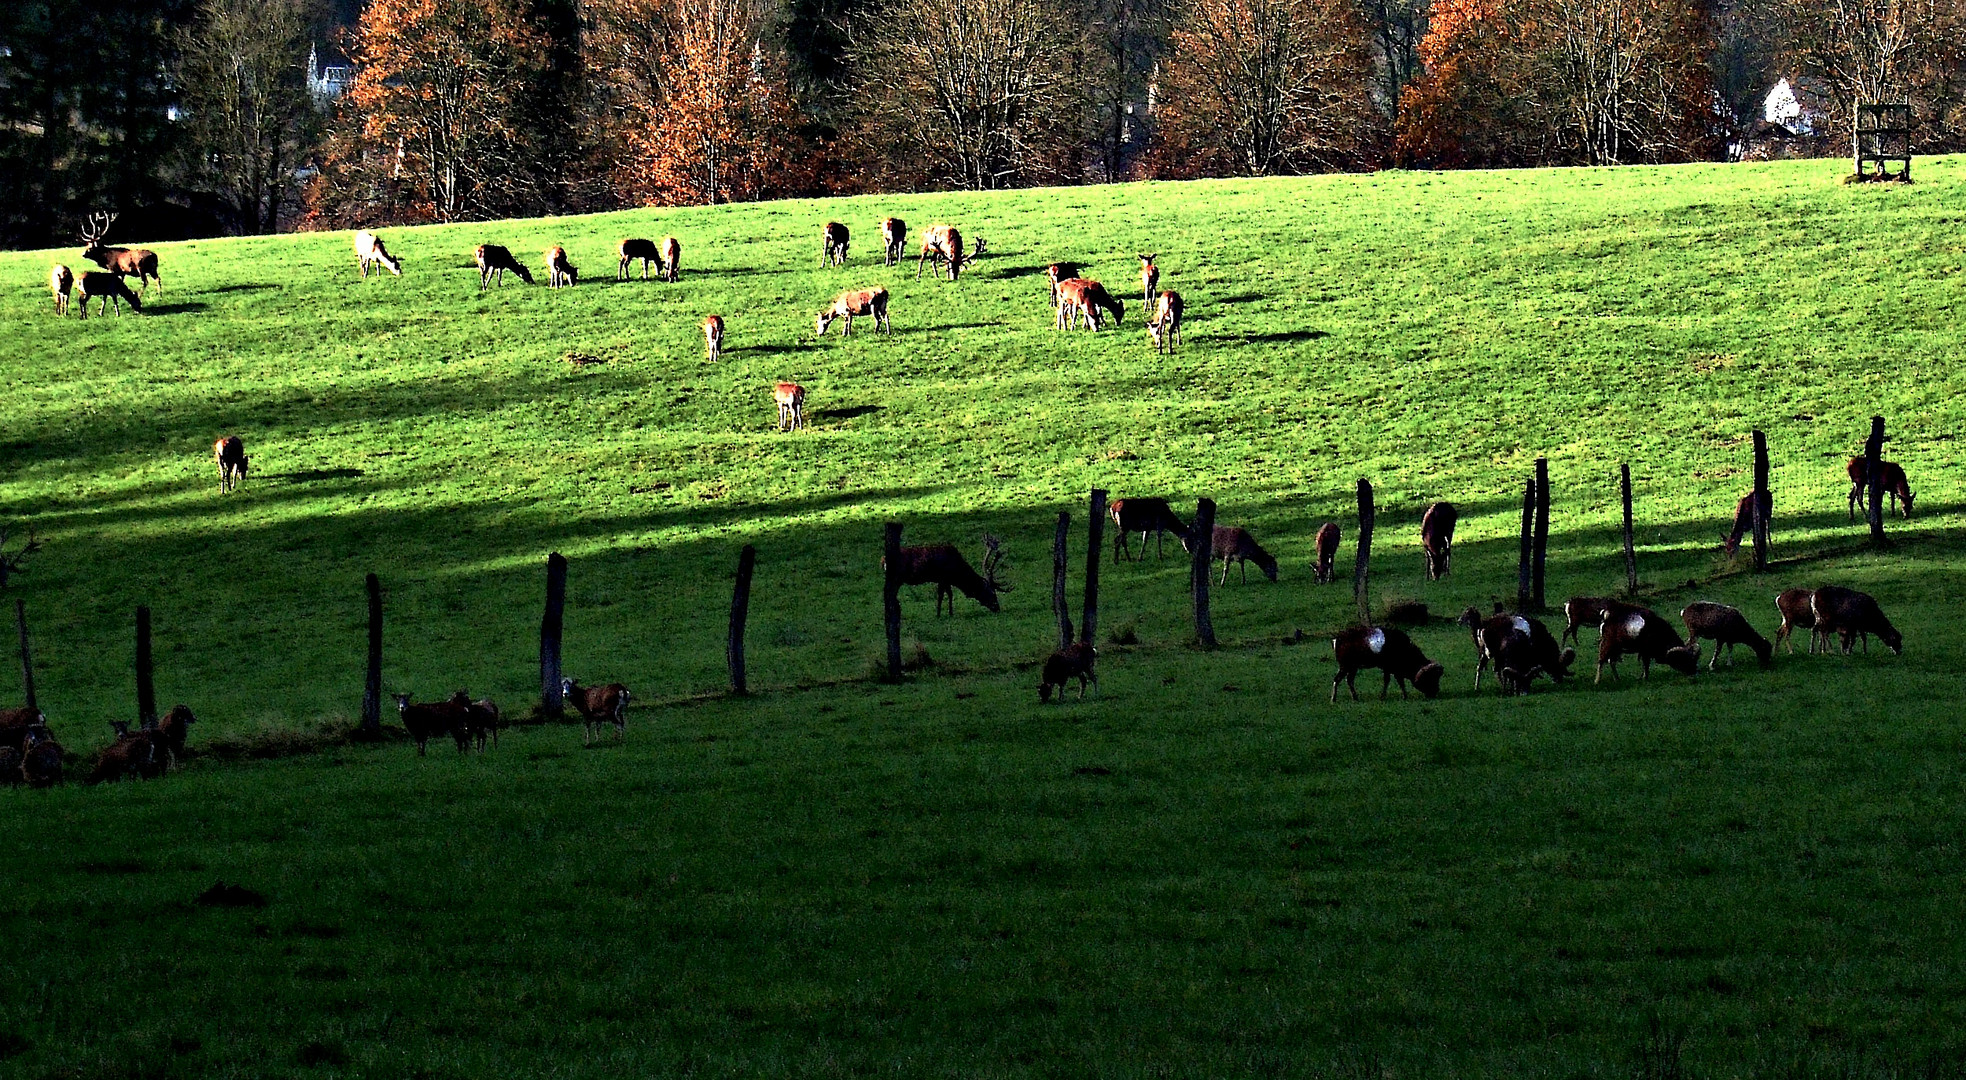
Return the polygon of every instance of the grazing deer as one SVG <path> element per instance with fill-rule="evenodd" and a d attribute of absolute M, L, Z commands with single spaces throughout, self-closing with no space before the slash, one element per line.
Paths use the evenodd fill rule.
<path fill-rule="evenodd" d="M 119 315 L 122 301 L 127 301 L 135 313 L 141 313 L 141 302 L 137 294 L 130 290 L 122 277 L 114 273 L 90 271 L 83 274 L 80 280 L 81 307 L 80 318 L 88 318 L 88 304 L 91 299 L 99 297 L 98 315 L 104 315 L 113 300 Z"/>
<path fill-rule="evenodd" d="M 1051 300 L 1055 308 L 1059 301 L 1059 287 L 1061 282 L 1080 277 L 1081 269 L 1079 264 L 1070 262 L 1053 263 L 1047 267 L 1046 275 L 1049 283 Z"/>
<path fill-rule="evenodd" d="M 358 258 L 358 267 L 361 277 L 366 278 L 372 265 L 378 265 L 388 270 L 395 276 L 401 277 L 401 262 L 387 252 L 381 239 L 369 231 L 364 230 L 356 233 L 354 237 L 354 248 Z"/>
<path fill-rule="evenodd" d="M 1732 529 L 1724 538 L 1721 547 L 1722 552 L 1731 558 L 1738 548 L 1740 541 L 1752 530 L 1756 498 L 1754 492 L 1738 499 Z M 1764 521 L 1772 518 L 1772 494 L 1763 492 L 1761 508 Z"/>
<path fill-rule="evenodd" d="M 571 264 L 563 247 L 557 245 L 545 251 L 543 258 L 548 272 L 549 288 L 573 287 L 577 282 L 577 268 Z"/>
<path fill-rule="evenodd" d="M 798 384 L 787 382 L 775 383 L 774 397 L 779 413 L 778 431 L 795 430 L 801 427 L 808 427 L 804 414 L 805 389 Z"/>
<path fill-rule="evenodd" d="M 986 533 L 984 540 L 986 551 L 983 573 L 979 575 L 954 546 L 947 544 L 901 548 L 899 571 L 902 585 L 934 584 L 936 588 L 936 614 L 940 616 L 943 599 L 947 598 L 950 616 L 954 613 L 953 592 L 959 590 L 992 612 L 1000 611 L 998 593 L 1011 591 L 1011 587 L 996 580 L 995 573 L 1001 559 L 1000 540 Z"/>
<path fill-rule="evenodd" d="M 843 266 L 847 256 L 849 241 L 849 230 L 844 224 L 837 222 L 827 222 L 823 228 L 823 247 L 822 266 L 836 267 Z"/>
<path fill-rule="evenodd" d="M 1320 526 L 1315 538 L 1316 558 L 1314 569 L 1315 582 L 1322 584 L 1331 583 L 1333 579 L 1335 558 L 1340 544 L 1340 528 L 1336 522 L 1326 522 Z"/>
<path fill-rule="evenodd" d="M 118 215 L 111 213 L 95 213 L 90 216 L 89 224 L 81 234 L 81 241 L 84 246 L 83 257 L 120 277 L 133 275 L 139 277 L 139 290 L 143 289 L 148 281 L 155 281 L 161 290 L 161 279 L 158 273 L 158 255 L 147 249 L 103 246 L 102 241 Z"/>
<path fill-rule="evenodd" d="M 1212 529 L 1211 546 L 1211 557 L 1222 559 L 1222 571 L 1218 584 L 1225 584 L 1229 565 L 1232 561 L 1238 564 L 1242 582 L 1246 583 L 1246 569 L 1248 562 L 1253 561 L 1271 582 L 1278 580 L 1278 564 L 1276 559 L 1260 546 L 1246 529 L 1240 527 L 1216 526 Z M 1181 539 L 1184 547 L 1192 554 L 1198 540 L 1191 531 Z"/>
<path fill-rule="evenodd" d="M 1102 328 L 1098 312 L 1102 309 L 1112 312 L 1116 327 L 1123 322 L 1124 304 L 1115 298 L 1097 281 L 1081 278 L 1072 278 L 1060 282 L 1057 315 L 1058 328 L 1068 330 L 1075 327 L 1082 316 L 1086 325 L 1096 333 Z"/>
<path fill-rule="evenodd" d="M 958 280 L 962 266 L 983 253 L 985 249 L 984 241 L 978 237 L 973 251 L 967 255 L 963 253 L 961 232 L 954 226 L 935 225 L 925 231 L 918 264 L 917 280 L 920 279 L 924 263 L 932 257 L 935 261 L 939 276 L 945 261 L 949 271 L 949 279 L 953 282 Z"/>
<path fill-rule="evenodd" d="M 228 435 L 217 440 L 214 445 L 214 459 L 218 467 L 221 495 L 234 491 L 247 475 L 249 460 L 244 451 L 242 439 L 235 435 Z"/>
<path fill-rule="evenodd" d="M 829 308 L 818 313 L 815 324 L 817 336 L 823 338 L 834 319 L 844 320 L 842 337 L 850 335 L 853 317 L 860 316 L 874 318 L 877 332 L 892 333 L 888 313 L 889 292 L 883 287 L 876 287 L 872 289 L 844 292 L 838 296 Z"/>
<path fill-rule="evenodd" d="M 628 281 L 630 265 L 638 259 L 642 262 L 641 280 L 646 281 L 649 277 L 649 266 L 654 263 L 659 277 L 662 270 L 661 257 L 653 241 L 645 239 L 630 238 L 622 240 L 618 246 L 619 259 L 617 280 Z"/>
<path fill-rule="evenodd" d="M 1910 518 L 1913 499 L 1906 474 L 1898 463 L 1884 461 L 1880 459 L 1878 463 L 1880 484 L 1890 498 L 1894 510 L 1901 509 L 1905 520 Z M 1850 520 L 1855 521 L 1855 506 L 1864 496 L 1866 484 L 1865 458 L 1849 458 L 1845 471 L 1852 482 L 1848 503 Z"/>
<path fill-rule="evenodd" d="M 481 278 L 481 288 L 486 287 L 495 281 L 502 285 L 503 272 L 510 270 L 528 284 L 535 284 L 529 269 L 513 257 L 508 248 L 499 245 L 483 244 L 476 249 L 475 257 Z"/>
<path fill-rule="evenodd" d="M 53 296 L 54 310 L 58 316 L 66 316 L 69 307 L 70 295 L 75 282 L 74 276 L 69 267 L 61 264 L 54 264 L 51 271 L 49 283 Z"/>
<path fill-rule="evenodd" d="M 1148 322 L 1147 329 L 1158 353 L 1172 354 L 1180 330 L 1184 305 L 1179 292 L 1168 290 L 1160 293 L 1159 311 Z"/>
<path fill-rule="evenodd" d="M 1063 704 L 1065 687 L 1073 677 L 1080 681 L 1079 701 L 1084 700 L 1088 683 L 1097 686 L 1097 677 L 1095 669 L 1096 649 L 1088 642 L 1073 642 L 1056 651 L 1045 661 L 1038 690 L 1041 704 L 1049 703 L 1053 686 L 1057 688 L 1058 701 Z"/>
<path fill-rule="evenodd" d="M 1156 254 L 1139 254 L 1142 267 L 1141 273 L 1143 285 L 1143 306 L 1151 308 L 1156 294 L 1160 273 L 1154 261 Z"/>
<path fill-rule="evenodd" d="M 907 234 L 907 226 L 903 219 L 896 217 L 888 217 L 883 220 L 881 229 L 885 247 L 884 256 L 884 266 L 890 266 L 898 264 L 904 256 Z"/>
<path fill-rule="evenodd" d="M 673 283 L 678 282 L 680 266 L 680 243 L 674 236 L 664 238 L 660 245 L 661 257 L 661 272 L 666 282 Z"/>
<path fill-rule="evenodd" d="M 708 354 L 708 361 L 714 363 L 720 361 L 725 329 L 724 320 L 720 315 L 710 315 L 702 323 Z"/>
<path fill-rule="evenodd" d="M 1140 532 L 1141 552 L 1143 557 L 1147 534 L 1155 534 L 1158 557 L 1164 557 L 1164 536 L 1171 531 L 1179 541 L 1185 539 L 1189 528 L 1175 515 L 1165 498 L 1125 498 L 1115 500 L 1109 505 L 1109 513 L 1115 523 L 1114 556 L 1115 562 L 1123 557 L 1132 560 L 1129 536 L 1134 532 Z"/>
<path fill-rule="evenodd" d="M 1453 536 L 1458 519 L 1458 511 L 1451 503 L 1443 501 L 1430 504 L 1424 511 L 1421 526 L 1421 541 L 1425 557 L 1426 571 L 1429 580 L 1437 580 L 1449 574 Z"/>
<path fill-rule="evenodd" d="M 614 726 L 618 741 L 625 741 L 625 710 L 632 698 L 630 691 L 622 684 L 612 683 L 598 687 L 583 687 L 570 677 L 563 677 L 562 682 L 562 697 L 575 706 L 585 722 L 586 740 L 589 745 L 608 723 Z"/>

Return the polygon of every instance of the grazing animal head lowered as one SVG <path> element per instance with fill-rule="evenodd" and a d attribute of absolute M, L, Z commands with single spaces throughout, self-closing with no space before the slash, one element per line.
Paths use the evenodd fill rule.
<path fill-rule="evenodd" d="M 1097 677 L 1094 668 L 1096 649 L 1088 643 L 1074 642 L 1055 652 L 1046 660 L 1038 688 L 1041 704 L 1049 703 L 1053 688 L 1056 687 L 1059 700 L 1062 704 L 1065 686 L 1075 677 L 1080 681 L 1079 701 L 1084 699 L 1088 682 L 1096 687 Z"/>

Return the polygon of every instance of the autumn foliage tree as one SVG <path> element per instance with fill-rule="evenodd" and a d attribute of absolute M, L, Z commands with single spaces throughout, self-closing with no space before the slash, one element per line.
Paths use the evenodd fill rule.
<path fill-rule="evenodd" d="M 1368 97 L 1373 68 L 1367 32 L 1350 0 L 1194 0 L 1173 33 L 1160 87 L 1154 171 L 1163 176 L 1230 173 L 1258 175 L 1352 168 L 1375 159 L 1382 127 Z"/>

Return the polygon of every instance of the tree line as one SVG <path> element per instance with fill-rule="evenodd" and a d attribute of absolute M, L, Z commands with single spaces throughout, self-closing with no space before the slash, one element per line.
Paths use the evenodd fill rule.
<path fill-rule="evenodd" d="M 879 190 L 969 189 L 1379 168 L 1641 163 L 1723 159 L 1752 132 L 1765 91 L 1778 77 L 1807 77 L 1835 134 L 1860 100 L 1911 99 L 1922 154 L 1966 145 L 1966 11 L 1954 0 L 742 0 L 160 0 L 136 6 L 24 0 L 0 11 L 0 244 L 65 243 L 90 210 L 119 211 L 129 234 L 148 238 L 569 212 Z M 353 81 L 331 96 L 313 80 L 319 55 L 345 55 Z"/>

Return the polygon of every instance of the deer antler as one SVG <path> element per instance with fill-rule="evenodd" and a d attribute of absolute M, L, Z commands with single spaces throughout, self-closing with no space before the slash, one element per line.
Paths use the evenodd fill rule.
<path fill-rule="evenodd" d="M 1012 586 L 997 581 L 996 570 L 1002 560 L 1001 541 L 992 534 L 985 533 L 983 538 L 986 551 L 983 568 L 983 577 L 993 588 L 1000 592 L 1012 591 Z"/>
<path fill-rule="evenodd" d="M 92 247 L 103 239 L 119 215 L 111 212 L 92 212 L 89 218 L 89 223 L 82 233 L 81 242 Z"/>

